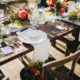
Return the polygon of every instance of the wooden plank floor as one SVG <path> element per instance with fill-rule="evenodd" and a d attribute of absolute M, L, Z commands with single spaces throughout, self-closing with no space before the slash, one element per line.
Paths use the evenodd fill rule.
<path fill-rule="evenodd" d="M 15 60 L 10 62 L 2 66 L 0 66 L 0 68 L 5 76 L 5 78 L 8 78 L 9 76 L 9 80 L 20 80 L 20 72 L 23 67 L 24 67 L 22 63 L 21 63 L 19 59 L 17 59 Z M 5 79 L 4 78 L 4 80 L 5 80 Z"/>

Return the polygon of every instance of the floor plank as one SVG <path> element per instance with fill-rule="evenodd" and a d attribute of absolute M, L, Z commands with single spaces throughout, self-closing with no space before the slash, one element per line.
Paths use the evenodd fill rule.
<path fill-rule="evenodd" d="M 9 77 L 10 80 L 20 80 L 20 72 L 23 67 L 24 67 L 20 60 L 19 59 L 15 59 L 17 60 L 14 60 L 4 65 L 0 66 L 0 68 L 5 76 L 5 77 Z"/>

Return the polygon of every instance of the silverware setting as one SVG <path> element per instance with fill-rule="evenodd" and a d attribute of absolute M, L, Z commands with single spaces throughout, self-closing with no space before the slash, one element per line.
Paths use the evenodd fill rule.
<path fill-rule="evenodd" d="M 21 45 L 21 43 L 18 38 L 14 38 L 16 39 L 4 40 L 2 41 L 0 45 L 0 49 L 2 47 L 9 46 L 14 49 L 17 48 L 19 48 Z"/>
<path fill-rule="evenodd" d="M 21 46 L 21 42 L 20 44 L 19 40 L 15 39 L 14 40 L 8 41 L 6 41 L 6 44 L 9 46 L 13 47 L 15 50 L 15 48 L 19 48 Z"/>
<path fill-rule="evenodd" d="M 12 47 L 10 48 L 14 51 L 19 51 L 17 50 L 21 49 L 21 45 L 22 43 L 18 40 L 20 39 L 14 38 L 16 39 L 8 40 L 2 40 L 4 41 L 0 42 L 0 56 L 3 55 L 4 55 L 2 50 L 1 49 L 2 48 L 7 46 Z"/>

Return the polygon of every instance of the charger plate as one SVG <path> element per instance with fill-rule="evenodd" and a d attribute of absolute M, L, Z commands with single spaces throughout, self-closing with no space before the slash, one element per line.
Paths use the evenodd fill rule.
<path fill-rule="evenodd" d="M 18 32 L 18 37 L 22 42 L 34 44 L 40 43 L 46 40 L 47 38 L 47 34 L 44 32 L 40 30 L 27 29 L 27 30 L 20 32 Z"/>

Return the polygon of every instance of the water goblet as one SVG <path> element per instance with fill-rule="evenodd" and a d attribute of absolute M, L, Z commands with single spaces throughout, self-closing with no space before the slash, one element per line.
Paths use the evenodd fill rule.
<path fill-rule="evenodd" d="M 32 17 L 29 19 L 32 26 L 37 27 L 38 27 L 39 21 L 39 12 L 36 10 L 35 9 L 32 13 Z"/>

